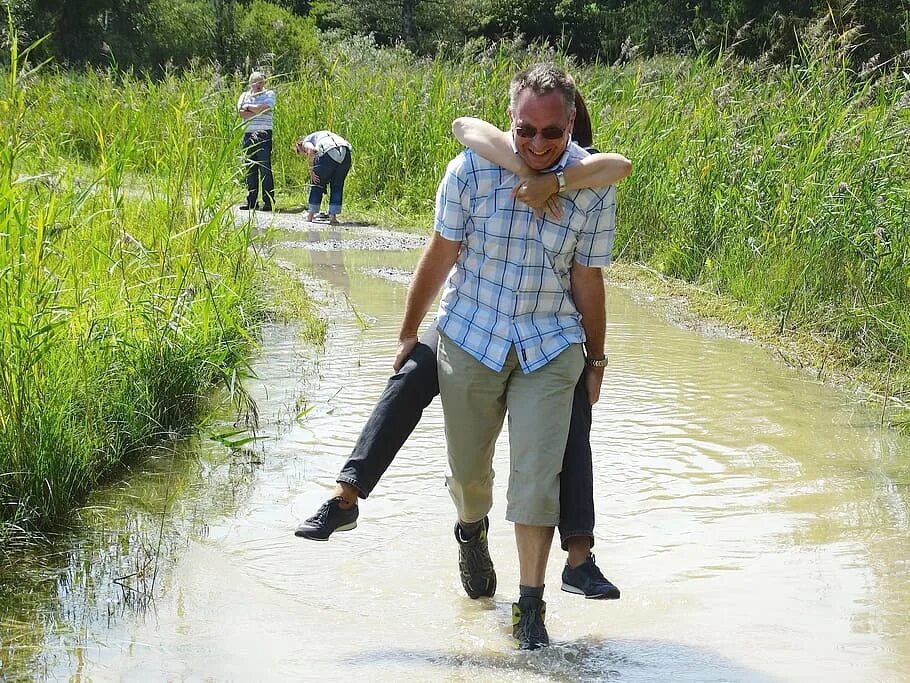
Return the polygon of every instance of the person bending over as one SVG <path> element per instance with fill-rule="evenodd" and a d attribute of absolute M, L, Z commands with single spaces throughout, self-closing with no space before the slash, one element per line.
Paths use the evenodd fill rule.
<path fill-rule="evenodd" d="M 298 154 L 306 155 L 309 159 L 309 169 L 312 183 L 309 196 L 307 220 L 312 222 L 320 208 L 325 191 L 329 189 L 328 217 L 330 225 L 338 225 L 337 215 L 341 213 L 343 198 L 344 183 L 352 164 L 352 150 L 349 142 L 332 131 L 323 130 L 314 132 L 302 138 L 295 143 L 294 148 Z"/>

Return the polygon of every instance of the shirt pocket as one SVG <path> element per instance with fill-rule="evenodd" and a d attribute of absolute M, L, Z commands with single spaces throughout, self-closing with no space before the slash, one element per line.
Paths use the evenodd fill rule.
<path fill-rule="evenodd" d="M 475 248 L 491 258 L 506 260 L 510 253 L 509 242 L 514 239 L 516 230 L 526 230 L 522 226 L 526 224 L 528 219 L 522 212 L 516 213 L 516 200 L 511 196 L 511 187 L 494 187 L 482 195 L 475 197 L 471 214 L 472 218 L 467 227 L 467 233 Z M 514 249 L 510 257 L 515 258 Z"/>
<path fill-rule="evenodd" d="M 515 199 L 511 196 L 511 187 L 491 187 L 485 189 L 480 187 L 473 200 L 472 215 L 479 221 L 486 222 L 499 212 L 501 216 L 508 216 L 515 208 Z M 499 226 L 491 226 L 494 230 Z"/>
<path fill-rule="evenodd" d="M 540 238 L 548 264 L 556 275 L 564 287 L 568 287 L 570 270 L 573 262 L 578 236 L 570 221 L 568 226 L 544 218 L 540 223 L 539 228 Z"/>

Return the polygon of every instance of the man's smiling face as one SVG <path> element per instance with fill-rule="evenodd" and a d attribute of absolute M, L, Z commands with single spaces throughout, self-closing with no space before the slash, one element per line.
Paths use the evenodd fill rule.
<path fill-rule="evenodd" d="M 564 98 L 561 92 L 555 90 L 543 95 L 536 95 L 527 88 L 518 94 L 514 108 L 510 108 L 509 115 L 512 122 L 512 131 L 518 153 L 528 166 L 534 170 L 540 171 L 553 165 L 558 161 L 565 150 L 570 138 L 574 121 L 574 112 L 569 116 Z"/>

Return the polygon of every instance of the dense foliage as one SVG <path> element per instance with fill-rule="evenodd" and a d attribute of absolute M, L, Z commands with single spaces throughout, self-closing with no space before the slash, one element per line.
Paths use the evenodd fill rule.
<path fill-rule="evenodd" d="M 235 163 L 239 132 L 228 106 L 211 106 L 211 81 L 189 73 L 152 82 L 110 72 L 31 72 L 20 69 L 14 49 L 11 68 L 0 82 L 0 356 L 0 519 L 28 526 L 57 519 L 128 455 L 161 436 L 190 426 L 213 384 L 223 380 L 244 360 L 250 346 L 256 264 L 250 249 L 250 229 L 235 225 L 229 202 L 239 164 Z"/>
<path fill-rule="evenodd" d="M 829 346 L 831 356 L 854 366 L 893 367 L 906 392 L 910 384 L 910 165 L 910 74 L 891 65 L 870 65 L 861 73 L 849 67 L 850 39 L 827 21 L 810 25 L 800 45 L 800 60 L 788 67 L 744 61 L 729 52 L 713 57 L 636 59 L 618 66 L 568 64 L 589 102 L 597 147 L 621 151 L 634 161 L 633 175 L 621 184 L 616 254 L 620 259 L 645 262 L 660 272 L 730 295 L 783 332 L 815 334 Z M 332 69 L 321 81 L 289 84 L 279 97 L 277 163 L 279 187 L 289 188 L 306 176 L 302 162 L 286 152 L 294 135 L 329 126 L 353 143 L 355 161 L 349 191 L 360 203 L 392 213 L 419 215 L 429 225 L 437 181 L 457 147 L 448 130 L 453 117 L 472 113 L 505 126 L 507 80 L 516 69 L 534 59 L 564 59 L 561 55 L 502 44 L 486 50 L 456 52 L 431 60 L 419 59 L 404 50 L 376 49 L 364 41 L 347 41 L 327 52 Z"/>
<path fill-rule="evenodd" d="M 849 2 L 818 0 L 694 0 L 543 0 L 523 4 L 496 0 L 303 0 L 55 0 L 3 0 L 26 42 L 49 36 L 39 53 L 65 64 L 107 64 L 112 58 L 118 65 L 158 71 L 167 62 L 182 66 L 195 58 L 214 59 L 224 68 L 240 68 L 268 52 L 273 70 L 283 71 L 306 64 L 313 56 L 313 28 L 337 31 L 346 36 L 369 35 L 380 45 L 402 44 L 418 54 L 434 54 L 442 47 L 477 41 L 521 38 L 529 42 L 545 42 L 583 60 L 615 61 L 634 46 L 646 55 L 727 49 L 747 58 L 770 57 L 772 61 L 782 61 L 797 50 L 797 37 L 813 19 L 829 14 L 838 18 L 842 32 L 848 25 L 859 27 L 861 34 L 855 42 L 854 58 L 861 63 L 877 55 L 883 62 L 910 48 L 910 6 L 906 0 L 856 0 Z"/>

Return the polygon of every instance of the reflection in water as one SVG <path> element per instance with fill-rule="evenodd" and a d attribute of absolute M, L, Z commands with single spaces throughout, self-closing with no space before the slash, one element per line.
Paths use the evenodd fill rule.
<path fill-rule="evenodd" d="M 294 538 L 293 527 L 322 501 L 387 378 L 406 287 L 374 275 L 412 269 L 417 254 L 382 251 L 290 251 L 278 254 L 311 276 L 331 325 L 324 355 L 302 347 L 293 328 L 267 327 L 250 389 L 259 404 L 264 436 L 259 466 L 247 465 L 233 485 L 226 455 L 172 458 L 169 467 L 185 468 L 167 485 L 153 462 L 99 498 L 78 535 L 63 540 L 41 569 L 19 575 L 18 589 L 32 592 L 27 599 L 2 601 L 4 664 L 0 677 L 25 663 L 38 678 L 78 675 L 109 680 L 318 680 L 347 675 L 386 680 L 897 681 L 910 679 L 909 441 L 878 427 L 875 415 L 848 397 L 783 368 L 754 346 L 669 327 L 625 290 L 609 291 L 611 365 L 594 427 L 598 562 L 624 592 L 616 604 L 581 600 L 558 590 L 563 555 L 555 546 L 548 572 L 548 624 L 555 647 L 534 654 L 514 651 L 509 608 L 517 590 L 517 564 L 511 530 L 502 517 L 505 477 L 498 478 L 489 544 L 501 583 L 494 600 L 471 601 L 461 594 L 452 530 L 453 508 L 443 485 L 445 453 L 439 405 L 434 405 L 362 510 L 359 527 L 321 544 Z M 130 585 L 155 595 L 144 611 L 127 602 L 117 577 L 143 567 Z M 153 588 L 144 561 L 164 538 Z M 323 244 L 348 237 L 320 231 L 309 238 Z M 498 443 L 497 464 L 503 465 L 507 434 Z"/>
<path fill-rule="evenodd" d="M 49 537 L 35 547 L 11 551 L 4 557 L 3 580 L 0 584 L 0 680 L 14 680 L 31 675 L 43 679 L 55 671 L 83 671 L 85 648 L 98 636 L 105 642 L 104 632 L 121 619 L 144 618 L 155 609 L 155 600 L 166 588 L 168 570 L 192 539 L 207 536 L 207 520 L 231 511 L 251 488 L 257 457 L 247 451 L 231 455 L 211 443 L 204 444 L 196 438 L 151 449 L 140 461 L 141 470 L 123 472 L 120 480 L 97 492 L 88 506 L 78 510 L 69 530 Z"/>

